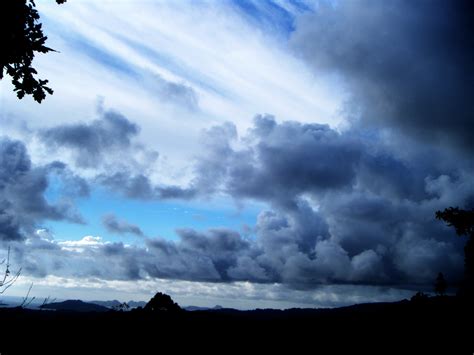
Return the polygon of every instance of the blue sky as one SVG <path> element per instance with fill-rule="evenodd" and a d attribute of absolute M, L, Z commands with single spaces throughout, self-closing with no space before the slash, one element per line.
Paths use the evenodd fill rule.
<path fill-rule="evenodd" d="M 102 216 L 111 213 L 139 226 L 147 236 L 159 236 L 168 239 L 176 239 L 175 228 L 191 227 L 200 230 L 211 228 L 225 227 L 246 232 L 251 236 L 251 230 L 255 224 L 257 216 L 261 206 L 249 204 L 245 206 L 239 206 L 233 201 L 213 201 L 207 204 L 197 203 L 149 201 L 134 201 L 118 196 L 114 196 L 104 189 L 98 188 L 93 190 L 90 197 L 81 199 L 76 202 L 77 208 L 81 211 L 86 223 L 82 224 L 73 224 L 63 221 L 49 221 L 44 226 L 50 230 L 58 240 L 78 240 L 87 235 L 101 236 L 104 241 L 122 241 L 128 244 L 144 244 L 142 239 L 132 235 L 123 236 L 111 233 L 102 224 Z M 53 188 L 45 196 L 53 203 L 58 195 L 54 193 Z"/>

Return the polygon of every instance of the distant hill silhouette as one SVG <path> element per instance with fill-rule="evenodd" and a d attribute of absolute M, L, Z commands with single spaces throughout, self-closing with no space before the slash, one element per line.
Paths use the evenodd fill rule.
<path fill-rule="evenodd" d="M 182 308 L 186 311 L 194 312 L 192 311 L 206 311 L 212 309 L 208 307 L 196 306 L 189 305 L 191 306 L 186 306 Z"/>
<path fill-rule="evenodd" d="M 215 307 L 210 307 L 194 306 L 190 305 L 183 308 L 184 310 L 189 311 L 206 311 L 219 310 L 223 309 L 223 307 L 219 305 L 213 306 Z"/>
<path fill-rule="evenodd" d="M 67 300 L 67 301 L 51 303 L 45 305 L 40 308 L 60 311 L 90 312 L 106 312 L 110 311 L 110 308 L 97 304 L 84 302 L 80 300 Z"/>
<path fill-rule="evenodd" d="M 88 303 L 90 303 L 98 305 L 112 309 L 114 307 L 120 306 L 123 303 L 117 300 L 98 301 L 94 300 L 92 301 L 88 301 Z"/>

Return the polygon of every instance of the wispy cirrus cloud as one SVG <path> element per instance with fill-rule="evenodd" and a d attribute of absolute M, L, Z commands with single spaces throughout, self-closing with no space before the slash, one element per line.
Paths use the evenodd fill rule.
<path fill-rule="evenodd" d="M 278 34 L 288 30 L 284 25 L 272 33 L 267 26 L 259 27 L 245 16 L 249 14 L 230 2 L 175 3 L 141 1 L 139 12 L 132 3 L 121 2 L 113 7 L 92 2 L 68 4 L 68 8 L 58 8 L 45 3 L 40 5 L 52 46 L 62 52 L 47 61 L 38 57 L 38 66 L 50 77 L 63 103 L 73 99 L 77 102 L 93 101 L 97 95 L 104 95 L 109 105 L 129 116 L 133 111 L 139 122 L 149 134 L 145 137 L 149 143 L 152 135 L 164 140 L 171 127 L 186 127 L 192 135 L 209 123 L 224 119 L 238 122 L 244 127 L 249 125 L 251 117 L 257 112 L 272 112 L 280 117 L 310 121 L 316 117 L 323 122 L 339 122 L 336 116 L 340 100 L 334 85 L 329 90 L 325 79 L 313 77 L 303 63 L 287 53 L 286 40 Z M 260 6 L 256 1 L 253 18 L 262 16 L 271 20 L 271 9 L 290 19 L 295 14 L 275 5 Z M 173 146 L 169 153 L 183 152 L 184 147 Z M 85 91 L 72 90 L 74 87 L 90 87 Z M 160 131 L 151 123 L 160 120 Z M 81 76 L 75 76 L 74 71 L 81 71 Z"/>

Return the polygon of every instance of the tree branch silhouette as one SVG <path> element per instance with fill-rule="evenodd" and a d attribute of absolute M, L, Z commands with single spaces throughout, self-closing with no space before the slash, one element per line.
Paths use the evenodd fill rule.
<path fill-rule="evenodd" d="M 4 0 L 1 7 L 0 16 L 0 81 L 6 73 L 11 77 L 17 96 L 20 100 L 26 95 L 32 95 L 35 101 L 41 103 L 45 98 L 47 94 L 53 94 L 53 90 L 47 86 L 48 80 L 38 79 L 34 76 L 39 73 L 32 66 L 32 62 L 36 53 L 46 53 L 54 50 L 45 45 L 47 38 L 43 32 L 39 14 L 33 0 Z M 67 0 L 55 0 L 59 4 L 63 3 Z"/>
<path fill-rule="evenodd" d="M 12 274 L 10 270 L 10 247 L 8 247 L 7 258 L 2 260 L 0 264 L 1 265 L 5 264 L 5 271 L 3 272 L 3 276 L 1 280 L 0 281 L 0 294 L 2 294 L 16 282 L 21 273 L 21 267 L 16 273 Z"/>

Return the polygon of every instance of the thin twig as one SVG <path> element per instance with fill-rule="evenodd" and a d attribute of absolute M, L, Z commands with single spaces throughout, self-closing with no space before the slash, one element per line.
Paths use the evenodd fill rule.
<path fill-rule="evenodd" d="M 41 304 L 39 308 L 42 309 L 47 305 L 56 301 L 56 298 L 52 299 L 51 300 L 50 296 L 47 296 L 44 300 L 42 304 Z"/>
<path fill-rule="evenodd" d="M 23 307 L 29 305 L 35 297 L 34 297 L 27 303 L 29 296 L 30 293 L 33 286 L 33 283 L 31 283 L 31 284 L 26 295 L 23 300 L 19 307 Z"/>
<path fill-rule="evenodd" d="M 21 273 L 22 269 L 20 268 L 14 276 L 5 282 L 1 284 L 0 283 L 0 287 L 2 287 L 2 289 L 0 289 L 0 294 L 2 294 L 16 282 L 19 277 Z"/>

